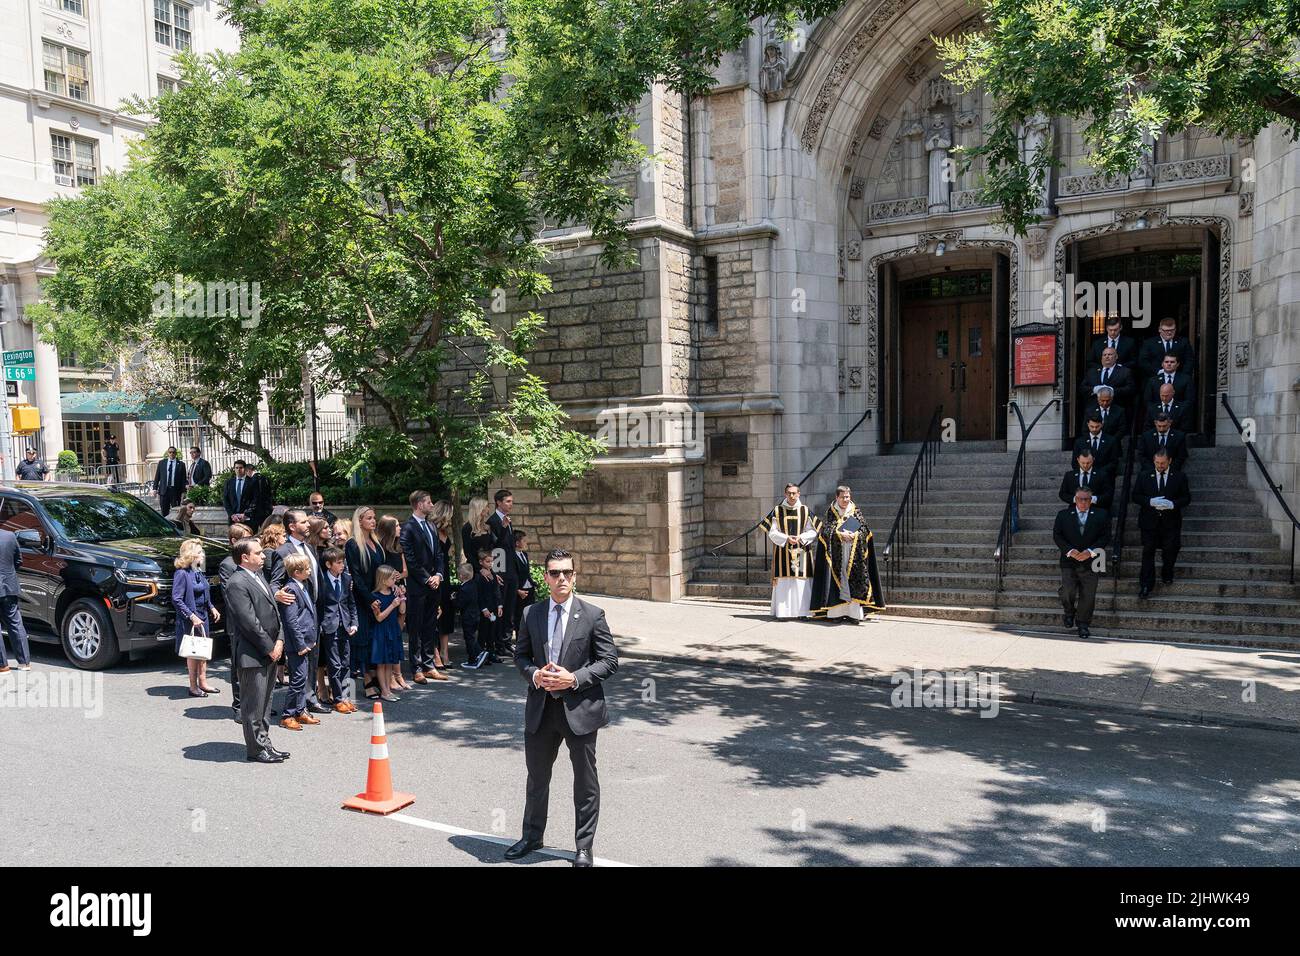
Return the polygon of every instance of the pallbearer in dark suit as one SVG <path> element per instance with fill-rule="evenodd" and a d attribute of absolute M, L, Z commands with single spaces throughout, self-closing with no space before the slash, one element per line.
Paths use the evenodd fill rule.
<path fill-rule="evenodd" d="M 1138 365 L 1147 378 L 1154 376 L 1161 370 L 1164 357 L 1169 354 L 1174 355 L 1183 371 L 1190 374 L 1195 368 L 1195 354 L 1188 340 L 1176 336 L 1176 322 L 1172 317 L 1160 320 L 1158 334 L 1144 343 L 1139 354 Z"/>
<path fill-rule="evenodd" d="M 574 773 L 575 835 L 575 866 L 592 866 L 592 848 L 599 815 L 600 791 L 596 766 L 596 732 L 609 723 L 602 683 L 618 670 L 617 650 L 601 609 L 574 596 L 576 580 L 572 555 L 558 548 L 547 555 L 545 569 L 550 598 L 528 609 L 514 651 L 515 664 L 529 684 L 525 712 L 525 748 L 528 776 L 522 839 L 505 851 L 507 859 L 518 859 L 542 847 L 548 812 L 550 778 L 561 740 L 567 745 Z"/>
<path fill-rule="evenodd" d="M 1162 368 L 1147 383 L 1144 393 L 1144 400 L 1148 404 L 1158 401 L 1160 386 L 1169 383 L 1174 387 L 1175 399 L 1191 409 L 1195 404 L 1195 390 L 1191 376 L 1182 371 L 1177 358 L 1171 354 L 1164 357 Z"/>
<path fill-rule="evenodd" d="M 1155 417 L 1162 412 L 1170 416 L 1173 424 L 1173 428 L 1186 433 L 1190 422 L 1189 408 L 1186 404 L 1177 401 L 1173 384 L 1161 383 L 1159 387 L 1159 401 L 1147 404 L 1147 416 L 1144 424 L 1147 429 L 1154 428 Z"/>
<path fill-rule="evenodd" d="M 1137 384 L 1133 374 L 1126 368 L 1118 364 L 1116 350 L 1108 348 L 1103 350 L 1101 366 L 1091 370 L 1086 374 L 1080 389 L 1086 404 L 1090 404 L 1098 390 L 1103 386 L 1113 388 L 1118 403 L 1123 406 L 1128 404 L 1136 392 Z"/>
<path fill-rule="evenodd" d="M 1138 441 L 1137 456 L 1143 464 L 1152 460 L 1157 450 L 1163 448 L 1167 449 L 1173 469 L 1180 471 L 1185 470 L 1189 455 L 1185 433 L 1173 429 L 1170 417 L 1164 413 L 1158 413 L 1156 419 L 1154 429 L 1142 433 Z"/>
<path fill-rule="evenodd" d="M 1192 499 L 1186 474 L 1171 468 L 1169 452 L 1160 448 L 1153 456 L 1153 467 L 1139 472 L 1133 497 L 1139 505 L 1139 527 L 1142 539 L 1142 562 L 1139 581 L 1139 598 L 1147 598 L 1155 585 L 1155 553 L 1158 548 L 1162 553 L 1161 581 L 1167 586 L 1173 584 L 1176 560 L 1181 546 L 1181 528 L 1183 512 Z"/>
<path fill-rule="evenodd" d="M 1081 487 L 1074 495 L 1074 507 L 1065 509 L 1058 513 L 1053 529 L 1053 540 L 1060 553 L 1061 584 L 1059 592 L 1064 612 L 1063 624 L 1067 627 L 1077 626 L 1079 638 L 1089 638 L 1089 628 L 1094 609 L 1098 575 L 1093 563 L 1110 543 L 1110 521 L 1107 512 L 1092 507 L 1091 494 Z"/>
<path fill-rule="evenodd" d="M 1089 450 L 1085 447 L 1077 459 L 1078 464 L 1076 470 L 1068 472 L 1063 477 L 1058 496 L 1061 501 L 1067 504 L 1073 503 L 1076 491 L 1085 487 L 1092 497 L 1092 504 L 1104 510 L 1110 510 L 1114 487 L 1110 476 L 1096 468 Z"/>
<path fill-rule="evenodd" d="M 1100 388 L 1097 393 L 1095 402 L 1085 411 L 1085 422 L 1095 412 L 1101 417 L 1102 431 L 1116 441 L 1122 456 L 1122 441 L 1129 433 L 1129 420 L 1125 409 L 1115 403 L 1114 390 L 1107 388 Z"/>
<path fill-rule="evenodd" d="M 16 535 L 10 530 L 0 528 L 0 614 L 5 634 L 0 637 L 0 673 L 10 670 L 5 652 L 5 636 L 12 642 L 20 670 L 30 670 L 30 660 L 28 636 L 21 618 L 20 601 L 22 592 L 18 571 L 21 559 L 19 546 Z"/>
<path fill-rule="evenodd" d="M 429 492 L 418 490 L 412 492 L 409 499 L 413 514 L 402 527 L 400 540 L 407 567 L 407 626 L 410 658 L 414 682 L 421 684 L 426 682 L 426 671 L 432 679 L 436 673 L 434 655 L 439 636 L 437 621 L 440 585 L 446 574 L 442 549 L 439 545 L 436 532 L 428 520 L 434 505 Z"/>
<path fill-rule="evenodd" d="M 804 618 L 810 616 L 817 540 L 822 524 L 800 500 L 800 487 L 791 482 L 785 486 L 785 496 L 758 526 L 767 536 L 773 547 L 771 571 L 772 584 L 771 613 L 774 618 Z"/>
<path fill-rule="evenodd" d="M 279 763 L 288 757 L 289 753 L 273 748 L 269 735 L 269 721 L 274 684 L 272 674 L 276 664 L 283 656 L 280 617 L 269 587 L 262 575 L 263 547 L 256 538 L 246 538 L 235 544 L 233 556 L 238 566 L 224 590 L 228 632 L 232 642 L 232 651 L 240 667 L 241 713 L 248 759 L 260 763 Z"/>
<path fill-rule="evenodd" d="M 1121 334 L 1122 324 L 1120 318 L 1110 317 L 1105 322 L 1106 335 L 1094 340 L 1091 346 L 1089 356 L 1089 365 L 1100 367 L 1102 363 L 1102 353 L 1105 348 L 1113 348 L 1117 351 L 1118 363 L 1131 371 L 1138 365 L 1139 347 L 1137 341 L 1130 336 Z"/>
<path fill-rule="evenodd" d="M 1119 464 L 1119 441 L 1104 434 L 1101 416 L 1095 413 L 1090 413 L 1087 423 L 1087 433 L 1076 440 L 1073 450 L 1074 461 L 1072 466 L 1078 468 L 1078 458 L 1085 449 L 1091 452 L 1094 460 L 1094 467 L 1109 474 L 1113 480 Z"/>

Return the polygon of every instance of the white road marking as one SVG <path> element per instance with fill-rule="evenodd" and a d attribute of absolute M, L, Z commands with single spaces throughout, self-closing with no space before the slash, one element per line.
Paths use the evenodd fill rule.
<path fill-rule="evenodd" d="M 386 815 L 386 818 L 452 835 L 468 837 L 508 847 L 517 841 L 509 838 L 495 836 L 450 825 L 427 820 L 399 812 Z M 574 855 L 573 851 L 564 851 L 546 847 L 534 852 L 571 861 Z M 633 865 L 593 856 L 593 865 L 609 867 L 629 867 Z"/>

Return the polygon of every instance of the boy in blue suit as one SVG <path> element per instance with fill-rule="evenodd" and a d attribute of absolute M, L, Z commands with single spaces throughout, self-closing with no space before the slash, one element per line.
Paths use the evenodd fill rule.
<path fill-rule="evenodd" d="M 283 558 L 283 565 L 287 578 L 284 586 L 296 598 L 292 604 L 279 604 L 285 645 L 284 650 L 290 678 L 288 694 L 280 726 L 290 730 L 302 730 L 302 724 L 318 724 L 320 720 L 307 710 L 307 688 L 310 654 L 317 644 L 319 635 L 316 609 L 306 582 L 313 570 L 311 560 L 303 554 L 291 554 Z"/>
<path fill-rule="evenodd" d="M 318 588 L 321 647 L 320 659 L 326 670 L 336 713 L 351 713 L 356 711 L 349 674 L 350 670 L 350 638 L 357 632 L 358 624 L 357 610 L 352 588 L 352 579 L 346 568 L 345 556 L 342 550 L 328 547 L 321 554 L 321 574 Z"/>

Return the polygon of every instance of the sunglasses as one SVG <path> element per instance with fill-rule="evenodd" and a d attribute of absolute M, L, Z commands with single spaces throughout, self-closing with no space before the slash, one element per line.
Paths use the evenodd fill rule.
<path fill-rule="evenodd" d="M 546 568 L 545 573 L 548 577 L 557 578 L 573 578 L 576 573 L 574 569 L 563 569 L 555 570 Z"/>

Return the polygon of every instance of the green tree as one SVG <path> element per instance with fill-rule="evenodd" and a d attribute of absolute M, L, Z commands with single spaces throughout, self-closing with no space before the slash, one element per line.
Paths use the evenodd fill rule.
<path fill-rule="evenodd" d="M 1254 136 L 1267 124 L 1279 121 L 1294 139 L 1300 132 L 1300 5 L 1294 0 L 980 0 L 987 26 L 978 31 L 937 41 L 949 78 L 967 89 L 982 87 L 992 98 L 993 117 L 983 145 L 958 154 L 967 163 L 982 155 L 987 160 L 982 199 L 1002 206 L 1002 219 L 1020 234 L 1035 220 L 1036 193 L 1052 160 L 1046 155 L 1029 164 L 1020 156 L 1020 124 L 1035 113 L 1081 120 L 1093 169 L 1106 173 L 1127 173 L 1141 162 L 1144 134 L 1176 133 L 1196 124 L 1222 136 Z"/>
<path fill-rule="evenodd" d="M 286 407 L 300 400 L 304 364 L 316 368 L 316 387 L 359 390 L 386 414 L 384 427 L 368 434 L 373 443 L 442 459 L 451 486 L 466 491 L 508 471 L 554 494 L 587 468 L 600 445 L 573 429 L 526 361 L 544 321 L 530 306 L 549 289 L 540 224 L 574 222 L 588 225 L 611 265 L 632 260 L 624 224 L 629 200 L 616 175 L 646 158 L 635 137 L 634 109 L 654 82 L 688 93 L 703 88 L 722 53 L 744 41 L 756 16 L 816 16 L 838 5 L 830 0 L 796 4 L 756 0 L 226 0 L 226 15 L 242 34 L 238 53 L 179 57 L 181 87 L 133 108 L 157 116 L 125 171 L 51 207 L 47 251 L 59 271 L 45 286 L 51 307 L 39 316 L 46 334 L 84 350 L 136 342 L 136 374 L 153 397 L 190 401 L 209 419 L 221 411 L 240 424 L 254 415 L 264 379 L 281 374 L 271 402 Z M 258 315 L 196 315 L 153 307 L 176 281 L 256 283 Z M 503 296 L 522 307 L 508 326 L 486 304 Z"/>

